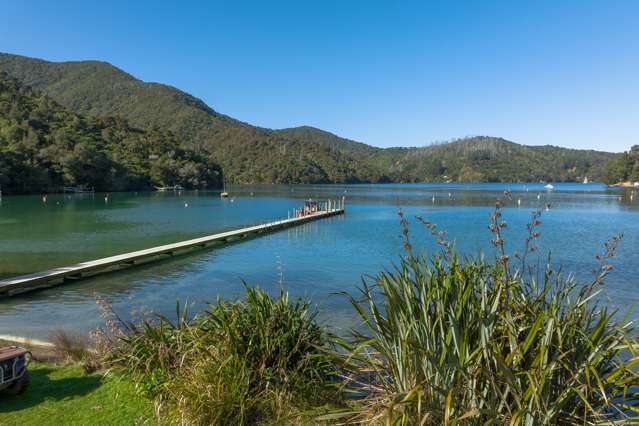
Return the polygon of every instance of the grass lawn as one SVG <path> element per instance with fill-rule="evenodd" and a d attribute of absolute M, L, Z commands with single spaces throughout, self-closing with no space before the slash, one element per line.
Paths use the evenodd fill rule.
<path fill-rule="evenodd" d="M 18 396 L 0 395 L 0 425 L 154 425 L 153 410 L 153 403 L 135 394 L 133 384 L 111 373 L 105 377 L 102 373 L 85 374 L 82 368 L 76 365 L 60 367 L 44 363 L 33 363 L 28 366 L 31 382 L 29 389 L 23 394 Z"/>

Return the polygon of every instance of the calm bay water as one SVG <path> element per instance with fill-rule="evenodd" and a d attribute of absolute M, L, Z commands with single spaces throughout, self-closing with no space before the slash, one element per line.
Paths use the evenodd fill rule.
<path fill-rule="evenodd" d="M 202 192 L 166 193 L 111 193 L 106 202 L 104 194 L 50 195 L 45 205 L 38 196 L 3 197 L 0 206 L 0 274 L 3 278 L 177 241 L 283 217 L 309 197 L 321 200 L 347 195 L 346 216 L 322 220 L 239 243 L 229 245 L 0 301 L 0 333 L 47 339 L 56 328 L 85 332 L 101 324 L 94 296 L 98 293 L 113 303 L 117 312 L 126 318 L 144 310 L 172 315 L 177 300 L 188 300 L 195 311 L 208 301 L 242 295 L 242 279 L 276 293 L 282 276 L 284 287 L 293 295 L 307 297 L 320 306 L 323 319 L 339 330 L 355 325 L 353 314 L 340 291 L 355 291 L 363 274 L 373 274 L 395 263 L 403 251 L 396 209 L 402 208 L 411 222 L 411 239 L 416 249 L 428 251 L 438 250 L 433 237 L 412 219 L 416 213 L 447 230 L 449 239 L 456 239 L 459 251 L 492 253 L 488 217 L 496 199 L 505 188 L 513 191 L 513 202 L 504 209 L 508 250 L 520 250 L 531 211 L 551 202 L 552 210 L 543 212 L 540 245 L 544 257 L 550 250 L 554 261 L 583 281 L 591 277 L 595 256 L 604 241 L 620 231 L 626 235 L 613 262 L 615 269 L 606 283 L 606 303 L 624 310 L 639 301 L 639 193 L 628 190 L 613 190 L 599 184 L 557 184 L 552 192 L 537 184 L 409 184 L 401 185 L 345 185 L 231 186 L 232 199 L 220 200 L 215 193 Z"/>

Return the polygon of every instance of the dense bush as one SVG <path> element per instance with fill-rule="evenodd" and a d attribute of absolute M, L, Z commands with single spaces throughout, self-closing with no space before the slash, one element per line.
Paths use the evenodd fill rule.
<path fill-rule="evenodd" d="M 183 147 L 175 136 L 156 130 L 141 130 L 133 128 L 123 119 L 116 117 L 97 118 L 80 116 L 62 107 L 41 93 L 20 84 L 0 71 L 0 187 L 4 193 L 20 193 L 58 191 L 64 186 L 75 186 L 102 191 L 150 189 L 154 186 L 179 185 L 188 188 L 221 187 L 222 178 L 221 169 L 207 157 L 188 148 Z"/>
<path fill-rule="evenodd" d="M 499 206 L 491 218 L 497 255 L 493 263 L 481 258 L 461 257 L 441 238 L 445 251 L 430 258 L 414 254 L 405 230 L 408 253 L 395 270 L 380 273 L 372 283 L 366 281 L 361 288 L 361 298 L 350 298 L 364 324 L 364 330 L 356 333 L 352 342 L 343 342 L 355 360 L 350 364 L 352 383 L 367 392 L 358 414 L 350 420 L 368 421 L 377 420 L 399 425 L 478 424 L 591 424 L 622 418 L 637 406 L 635 393 L 639 384 L 639 375 L 635 367 L 639 362 L 639 344 L 628 320 L 616 321 L 615 314 L 595 301 L 610 267 L 607 261 L 613 254 L 620 236 L 606 243 L 606 252 L 598 256 L 601 263 L 592 282 L 579 287 L 574 279 L 549 266 L 539 272 L 526 264 L 526 256 L 536 249 L 534 242 L 538 235 L 539 213 L 534 213 L 524 253 L 512 259 L 503 250 L 502 230 L 505 226 Z M 434 224 L 423 222 L 434 232 Z"/>
<path fill-rule="evenodd" d="M 245 424 L 286 421 L 300 410 L 340 399 L 336 388 L 336 371 L 326 331 L 315 322 L 315 314 L 306 302 L 290 300 L 284 291 L 275 300 L 260 289 L 247 287 L 245 300 L 212 303 L 205 312 L 189 320 L 185 310 L 178 314 L 178 320 L 173 322 L 164 317 L 119 328 L 117 340 L 108 352 L 107 361 L 112 365 L 126 370 L 138 384 L 139 389 L 156 400 L 161 418 L 170 423 L 193 424 Z"/>
<path fill-rule="evenodd" d="M 634 145 L 630 150 L 618 155 L 613 159 L 609 160 L 606 165 L 605 174 L 605 179 L 607 183 L 613 183 L 630 181 L 633 182 L 639 182 L 639 145 Z"/>

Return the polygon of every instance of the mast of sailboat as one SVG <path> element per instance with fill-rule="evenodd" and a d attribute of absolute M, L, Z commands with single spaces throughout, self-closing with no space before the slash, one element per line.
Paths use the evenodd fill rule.
<path fill-rule="evenodd" d="M 225 178 L 223 175 L 223 190 L 220 194 L 221 199 L 222 198 L 224 198 L 228 197 L 228 193 L 226 191 L 225 182 Z"/>

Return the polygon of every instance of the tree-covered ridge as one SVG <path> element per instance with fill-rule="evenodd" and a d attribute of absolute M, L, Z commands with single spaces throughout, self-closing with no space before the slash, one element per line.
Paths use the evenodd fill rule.
<path fill-rule="evenodd" d="M 390 180 L 401 182 L 416 182 L 449 180 L 465 182 L 544 181 L 579 181 L 587 177 L 591 180 L 601 180 L 604 175 L 604 168 L 607 161 L 612 158 L 613 154 L 589 150 L 577 150 L 551 146 L 524 146 L 499 138 L 483 136 L 468 137 L 450 142 L 418 148 L 377 148 L 358 142 L 342 138 L 331 133 L 305 126 L 296 128 L 278 130 L 279 133 L 311 141 L 337 151 L 343 150 L 372 167 L 384 171 Z"/>
<path fill-rule="evenodd" d="M 197 151 L 206 153 L 222 166 L 228 183 L 326 183 L 349 182 L 412 182 L 450 180 L 459 181 L 551 181 L 600 180 L 604 178 L 604 167 L 613 154 L 594 151 L 574 150 L 551 146 L 535 147 L 519 145 L 500 138 L 486 137 L 471 137 L 449 143 L 419 148 L 377 148 L 307 126 L 280 130 L 259 128 L 216 112 L 202 101 L 173 87 L 155 83 L 146 83 L 105 62 L 90 61 L 57 63 L 0 53 L 0 68 L 26 84 L 42 90 L 53 99 L 77 113 L 95 116 L 122 116 L 135 127 L 171 132 Z"/>
<path fill-rule="evenodd" d="M 363 164 L 370 169 L 376 171 L 377 178 L 374 182 L 402 181 L 415 180 L 401 173 L 401 164 L 397 162 L 412 148 L 384 148 L 374 147 L 361 142 L 355 141 L 341 137 L 329 132 L 309 126 L 301 126 L 297 127 L 277 130 L 272 131 L 276 134 L 287 138 L 311 142 L 324 147 L 334 152 L 344 153 L 358 160 L 360 168 Z"/>
<path fill-rule="evenodd" d="M 265 131 L 248 127 L 222 130 L 216 137 L 213 145 L 209 147 L 214 157 L 223 167 L 228 181 L 235 183 L 351 183 L 376 182 L 383 179 L 379 170 L 342 152 L 334 151 L 319 145 L 297 139 L 290 139 Z"/>
<path fill-rule="evenodd" d="M 182 91 L 166 85 L 142 82 L 129 74 L 106 62 L 90 61 L 52 62 L 15 55 L 0 53 L 0 68 L 26 85 L 41 90 L 57 102 L 77 113 L 94 116 L 123 116 L 133 127 L 143 129 L 155 127 L 170 131 L 179 136 L 191 139 L 197 139 L 202 129 L 211 128 L 220 129 L 226 126 L 238 124 L 237 121 L 216 112 L 209 107 L 202 101 Z"/>
<path fill-rule="evenodd" d="M 639 182 L 639 145 L 633 145 L 630 150 L 618 155 L 607 163 L 605 170 L 605 182 L 612 184 L 622 182 Z"/>
<path fill-rule="evenodd" d="M 301 183 L 366 182 L 379 180 L 378 173 L 345 153 L 336 152 L 308 141 L 284 137 L 270 130 L 249 125 L 216 112 L 199 99 L 169 86 L 141 81 L 107 63 L 95 61 L 69 62 L 56 63 L 20 56 L 0 53 L 0 68 L 26 84 L 39 89 L 61 104 L 80 114 L 96 116 L 121 116 L 128 120 L 132 126 L 140 128 L 156 128 L 173 133 L 197 150 L 213 157 L 223 166 L 227 182 L 238 183 Z"/>
<path fill-rule="evenodd" d="M 589 150 L 577 150 L 551 146 L 527 146 L 514 143 L 501 138 L 478 136 L 466 138 L 443 144 L 409 150 L 401 160 L 402 172 L 419 180 L 437 180 L 444 176 L 454 181 L 504 182 L 509 181 L 533 182 L 544 181 L 580 181 L 587 177 L 591 180 L 602 180 L 604 165 L 614 154 Z"/>
<path fill-rule="evenodd" d="M 212 161 L 188 148 L 181 147 L 176 137 L 157 130 L 141 130 L 133 128 L 123 118 L 103 117 L 86 117 L 75 113 L 61 106 L 42 93 L 21 84 L 0 70 L 0 186 L 4 193 L 23 193 L 61 190 L 63 186 L 79 186 L 107 191 L 148 189 L 155 185 L 161 186 L 178 184 L 188 188 L 220 187 L 222 178 L 221 171 Z"/>

